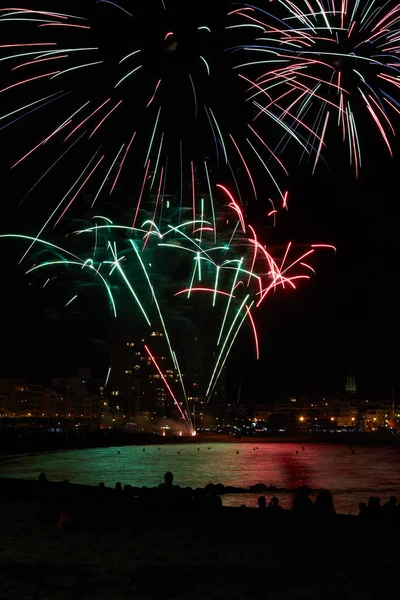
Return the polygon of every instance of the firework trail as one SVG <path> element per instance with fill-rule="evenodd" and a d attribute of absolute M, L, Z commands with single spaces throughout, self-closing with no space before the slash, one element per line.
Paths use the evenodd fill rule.
<path fill-rule="evenodd" d="M 0 45 L 1 97 L 12 103 L 13 108 L 0 115 L 3 129 L 22 127 L 26 120 L 33 122 L 32 133 L 23 139 L 9 166 L 16 176 L 43 168 L 39 177 L 31 183 L 24 200 L 38 185 L 40 190 L 49 171 L 63 168 L 64 156 L 90 157 L 100 146 L 102 161 L 88 175 L 82 189 L 97 185 L 96 201 L 100 194 L 117 195 L 120 182 L 132 171 L 142 181 L 143 193 L 139 195 L 132 217 L 134 225 L 144 196 L 155 189 L 163 172 L 162 188 L 184 182 L 194 170 L 196 180 L 206 180 L 208 171 L 218 169 L 228 184 L 236 186 L 239 204 L 244 205 L 236 173 L 248 183 L 254 197 L 258 199 L 260 183 L 265 187 L 265 173 L 273 194 L 284 202 L 286 191 L 279 181 L 288 174 L 280 152 L 272 150 L 278 141 L 286 146 L 288 134 L 300 153 L 319 156 L 321 140 L 301 118 L 303 108 L 297 107 L 280 116 L 278 110 L 263 106 L 263 114 L 270 119 L 258 119 L 260 98 L 255 93 L 253 82 L 239 70 L 240 54 L 235 41 L 254 38 L 255 30 L 235 21 L 249 15 L 245 7 L 242 12 L 228 10 L 224 21 L 216 23 L 212 9 L 186 18 L 180 3 L 155 1 L 135 7 L 123 0 L 118 3 L 102 0 L 94 3 L 94 13 L 89 16 L 83 8 L 76 15 L 20 8 L 0 9 L 0 25 L 5 43 Z M 80 161 L 76 160 L 62 176 L 72 182 L 79 174 Z M 54 215 L 55 221 L 74 209 L 75 198 L 58 208 Z M 284 84 L 289 92 L 293 85 L 288 81 Z M 74 155 L 68 150 L 74 143 Z"/>
<path fill-rule="evenodd" d="M 246 209 L 237 181 L 247 181 L 255 199 L 260 196 L 259 187 L 267 175 L 272 193 L 287 207 L 287 193 L 280 180 L 289 174 L 281 156 L 290 141 L 296 146 L 300 159 L 308 159 L 316 169 L 335 127 L 348 145 L 349 158 L 357 174 L 361 165 L 363 141 L 359 123 L 366 114 L 391 154 L 392 116 L 400 111 L 400 104 L 396 98 L 399 81 L 400 4 L 390 1 L 378 6 L 374 0 L 302 0 L 296 3 L 280 0 L 258 5 L 226 3 L 226 21 L 216 24 L 211 8 L 189 19 L 179 3 L 155 1 L 133 7 L 124 0 L 117 3 L 103 0 L 94 3 L 94 13 L 90 17 L 83 8 L 75 15 L 37 9 L 0 9 L 0 25 L 5 43 L 0 44 L 1 98 L 11 98 L 14 108 L 0 116 L 1 129 L 21 126 L 21 121 L 40 118 L 44 128 L 35 127 L 9 165 L 16 175 L 37 170 L 36 154 L 43 155 L 43 169 L 36 181 L 32 181 L 26 197 L 43 184 L 49 171 L 60 169 L 73 144 L 76 155 L 88 158 L 102 146 L 101 160 L 84 180 L 82 190 L 97 186 L 94 196 L 118 194 L 119 184 L 131 171 L 141 180 L 142 190 L 133 209 L 132 220 L 135 225 L 144 197 L 159 184 L 163 190 L 180 181 L 182 198 L 184 181 L 191 178 L 193 187 L 199 179 L 206 181 L 208 171 L 218 170 L 238 192 L 238 202 Z M 57 208 L 52 225 L 73 209 L 76 197 Z M 79 174 L 80 161 L 63 174 L 73 182 Z M 120 40 L 117 44 L 115 33 L 121 30 Z"/>
<path fill-rule="evenodd" d="M 273 258 L 246 221 L 247 192 L 244 180 L 254 199 L 273 197 L 268 215 L 275 224 L 278 206 L 287 208 L 289 194 L 279 181 L 290 174 L 281 157 L 289 142 L 317 165 L 323 154 L 336 110 L 350 145 L 350 160 L 361 162 L 354 108 L 341 76 L 340 83 L 330 58 L 311 56 L 332 36 L 330 20 L 338 18 L 334 1 L 329 10 L 317 0 L 304 3 L 303 12 L 285 1 L 268 3 L 269 14 L 252 6 L 229 3 L 225 22 L 216 24 L 211 10 L 190 18 L 176 12 L 177 3 L 162 1 L 133 4 L 126 1 L 97 0 L 92 18 L 82 9 L 76 15 L 20 8 L 0 9 L 0 28 L 5 34 L 0 49 L 1 86 L 0 100 L 6 99 L 8 108 L 0 117 L 0 130 L 15 131 L 29 122 L 32 132 L 22 136 L 10 164 L 11 176 L 19 180 L 34 172 L 21 203 L 45 190 L 47 177 L 61 174 L 57 189 L 65 185 L 53 206 L 37 206 L 40 223 L 34 235 L 14 236 L 26 241 L 21 263 L 36 258 L 29 272 L 73 269 L 75 280 L 90 277 L 100 284 L 115 319 L 121 314 L 119 294 L 127 294 L 132 304 L 129 320 L 140 319 L 148 328 L 155 323 L 163 330 L 180 386 L 167 389 L 181 416 L 191 428 L 191 413 L 180 365 L 182 360 L 170 323 L 188 304 L 206 308 L 203 321 L 197 325 L 200 332 L 211 311 L 215 337 L 215 360 L 203 395 L 210 399 L 236 337 L 245 323 L 254 337 L 257 358 L 259 351 L 255 312 L 277 288 L 294 289 L 300 279 L 309 278 L 312 268 L 307 261 L 314 248 L 290 261 L 290 243 L 281 258 Z M 94 223 L 67 240 L 86 240 L 78 245 L 52 244 L 67 218 L 95 211 L 99 204 L 125 202 L 129 195 L 130 218 L 114 224 L 108 217 L 94 217 Z M 383 129 L 387 124 L 363 81 L 363 88 L 376 122 Z M 177 283 L 167 268 L 180 256 L 182 275 Z M 63 305 L 68 309 L 79 305 L 81 295 L 68 292 Z M 160 375 L 164 377 L 150 344 L 144 349 Z M 349 3 L 344 3 L 341 9 L 347 16 Z M 251 60 L 256 51 L 261 60 Z M 43 288 L 53 280 L 47 276 Z"/>
<path fill-rule="evenodd" d="M 259 118 L 266 116 L 288 126 L 287 138 L 279 142 L 274 151 L 279 155 L 289 138 L 296 134 L 298 123 L 309 130 L 303 156 L 312 160 L 314 171 L 335 127 L 339 131 L 339 135 L 348 145 L 349 160 L 357 175 L 362 164 L 362 147 L 364 143 L 361 124 L 368 118 L 392 156 L 391 139 L 395 133 L 391 117 L 400 112 L 400 103 L 398 99 L 400 57 L 400 3 L 390 1 L 379 3 L 374 0 L 301 0 L 294 3 L 288 0 L 275 0 L 264 7 L 247 4 L 233 11 L 239 26 L 258 28 L 259 34 L 253 43 L 237 48 L 245 59 L 237 67 L 252 93 L 251 100 L 259 112 Z M 312 156 L 307 151 L 307 143 L 312 143 L 316 151 Z"/>
<path fill-rule="evenodd" d="M 278 288 L 295 289 L 300 280 L 309 279 L 312 268 L 306 260 L 317 248 L 311 248 L 291 260 L 291 244 L 287 247 L 281 257 L 274 257 L 259 241 L 252 226 L 242 228 L 242 215 L 236 210 L 234 198 L 215 214 L 210 209 L 210 197 L 199 198 L 203 209 L 200 219 L 176 222 L 180 209 L 165 208 L 162 224 L 147 218 L 139 227 L 116 224 L 106 217 L 95 216 L 83 227 L 67 236 L 68 246 L 64 247 L 39 237 L 11 234 L 0 237 L 16 239 L 34 246 L 33 254 L 34 262 L 25 272 L 43 277 L 46 287 L 51 281 L 51 274 L 57 273 L 57 283 L 64 277 L 68 282 L 64 308 L 75 306 L 91 284 L 97 284 L 113 318 L 120 318 L 123 307 L 129 306 L 128 319 L 131 324 L 161 331 L 169 349 L 169 365 L 177 374 L 175 382 L 169 382 L 156 359 L 150 343 L 144 348 L 166 387 L 173 402 L 189 429 L 193 430 L 192 415 L 193 409 L 188 398 L 182 364 L 190 351 L 190 345 L 181 346 L 182 331 L 179 325 L 184 322 L 189 310 L 191 325 L 199 332 L 209 331 L 212 348 L 209 355 L 213 357 L 202 394 L 207 400 L 211 398 L 230 351 L 242 327 L 246 324 L 254 339 L 256 358 L 260 354 L 254 311 Z M 71 283 L 77 290 L 71 297 Z"/>

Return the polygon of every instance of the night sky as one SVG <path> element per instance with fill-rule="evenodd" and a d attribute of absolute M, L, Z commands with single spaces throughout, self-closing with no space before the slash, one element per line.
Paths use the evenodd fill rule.
<path fill-rule="evenodd" d="M 398 173 L 400 166 L 400 144 L 394 141 L 394 161 L 374 132 L 363 140 L 364 162 L 358 182 L 347 162 L 347 147 L 334 143 L 327 154 L 328 168 L 321 163 L 315 175 L 311 177 L 311 165 L 299 165 L 289 181 L 290 199 L 288 212 L 279 214 L 276 231 L 265 226 L 262 236 L 269 246 L 278 246 L 290 239 L 296 244 L 329 243 L 337 246 L 337 253 L 322 251 L 315 262 L 317 274 L 311 281 L 301 283 L 297 291 L 277 292 L 256 315 L 261 338 L 261 362 L 257 365 L 249 357 L 252 351 L 248 335 L 241 335 L 231 357 L 228 372 L 232 383 L 228 388 L 230 397 L 234 398 L 236 384 L 243 378 L 246 397 L 257 397 L 261 402 L 278 394 L 296 394 L 312 389 L 341 390 L 348 370 L 354 372 L 361 390 L 386 392 L 393 386 L 400 388 L 398 365 L 399 326 L 398 239 Z M 16 264 L 20 255 L 8 242 L 1 241 L 2 284 L 0 297 L 2 357 L 0 375 L 28 377 L 38 382 L 73 372 L 78 366 L 93 366 L 99 375 L 107 371 L 106 343 L 113 337 L 113 328 L 106 316 L 96 312 L 94 318 L 89 305 L 86 314 L 60 310 L 52 294 L 31 285 Z M 2 143 L 2 231 L 29 229 L 36 210 L 30 205 L 15 209 L 24 183 L 7 174 L 8 166 L 20 142 L 8 128 Z M 269 208 L 260 197 L 258 205 L 250 207 L 249 219 L 258 224 Z M 32 202 L 44 207 L 51 201 L 52 191 L 50 185 L 32 198 Z M 6 99 L 6 111 L 12 100 L 11 96 Z"/>

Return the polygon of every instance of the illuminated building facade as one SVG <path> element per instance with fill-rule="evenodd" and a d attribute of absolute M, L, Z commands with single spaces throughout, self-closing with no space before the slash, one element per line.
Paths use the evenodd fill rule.
<path fill-rule="evenodd" d="M 110 407 L 120 406 L 128 418 L 144 411 L 159 416 L 172 416 L 173 410 L 173 401 L 167 389 L 163 379 L 147 352 L 145 346 L 149 348 L 163 376 L 170 386 L 175 391 L 179 382 L 177 372 L 174 368 L 168 350 L 164 333 L 155 330 L 147 334 L 131 336 L 128 341 L 120 341 L 114 344 L 111 350 L 110 362 L 111 370 L 109 389 Z"/>
<path fill-rule="evenodd" d="M 101 394 L 97 380 L 93 380 L 91 369 L 78 369 L 76 377 L 52 378 L 52 392 L 48 410 L 49 416 L 59 416 L 75 418 L 97 419 L 99 415 L 101 399 Z"/>
<path fill-rule="evenodd" d="M 2 396 L 2 413 L 9 416 L 24 417 L 40 417 L 45 416 L 48 412 L 51 394 L 49 390 L 43 385 L 32 384 L 24 380 L 10 379 L 0 380 L 0 396 Z"/>

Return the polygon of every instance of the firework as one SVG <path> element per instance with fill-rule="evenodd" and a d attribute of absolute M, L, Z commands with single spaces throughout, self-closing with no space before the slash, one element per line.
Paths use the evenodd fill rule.
<path fill-rule="evenodd" d="M 162 223 L 146 218 L 140 227 L 116 224 L 106 217 L 94 216 L 87 225 L 67 236 L 68 247 L 36 237 L 12 235 L 2 237 L 18 239 L 29 244 L 35 262 L 25 273 L 43 277 L 45 287 L 51 280 L 49 275 L 56 275 L 58 281 L 63 278 L 67 281 L 67 294 L 63 306 L 74 308 L 90 285 L 96 284 L 114 319 L 122 318 L 134 326 L 161 330 L 169 350 L 169 366 L 177 373 L 175 382 L 169 382 L 156 359 L 150 342 L 144 348 L 156 370 L 166 385 L 169 395 L 189 428 L 193 429 L 192 416 L 193 408 L 190 404 L 185 384 L 186 361 L 192 345 L 188 341 L 188 331 L 194 336 L 207 337 L 208 351 L 211 358 L 204 389 L 198 391 L 207 401 L 211 398 L 230 351 L 241 329 L 246 324 L 254 338 L 256 358 L 259 357 L 258 337 L 255 323 L 254 312 L 276 288 L 296 288 L 298 280 L 310 278 L 311 266 L 304 260 L 316 250 L 311 248 L 290 262 L 291 244 L 278 260 L 259 242 L 253 228 L 245 226 L 232 195 L 231 203 L 213 213 L 209 197 L 196 199 L 202 206 L 202 212 L 197 220 L 190 220 L 178 223 L 179 208 L 164 207 Z M 182 325 L 186 327 L 185 343 L 182 347 Z M 71 295 L 71 282 L 77 292 Z"/>
<path fill-rule="evenodd" d="M 300 279 L 308 279 L 313 270 L 307 261 L 314 247 L 290 260 L 291 243 L 278 258 L 264 246 L 246 220 L 248 190 L 257 200 L 262 181 L 262 194 L 272 204 L 267 216 L 275 223 L 278 204 L 268 197 L 278 194 L 280 207 L 287 208 L 288 193 L 279 181 L 290 174 L 281 156 L 290 140 L 317 165 L 324 148 L 333 108 L 347 114 L 348 132 L 355 132 L 353 113 L 341 84 L 322 75 L 315 83 L 310 69 L 328 67 L 326 61 L 303 57 L 303 38 L 319 44 L 319 34 L 307 23 L 304 33 L 287 33 L 285 20 L 261 11 L 265 24 L 255 7 L 232 5 L 223 24 L 214 22 L 213 10 L 191 18 L 176 14 L 172 2 L 129 3 L 100 0 L 94 3 L 94 18 L 89 19 L 83 8 L 77 15 L 19 8 L 0 9 L 0 27 L 13 25 L 0 48 L 1 98 L 8 98 L 11 106 L 0 118 L 0 130 L 30 122 L 32 131 L 21 139 L 11 165 L 11 178 L 34 172 L 36 177 L 29 183 L 20 204 L 43 191 L 48 176 L 63 173 L 54 191 L 54 205 L 40 203 L 36 212 L 39 225 L 32 235 L 7 236 L 26 241 L 20 263 L 35 260 L 27 274 L 46 273 L 43 288 L 55 281 L 48 271 L 56 269 L 57 281 L 71 273 L 70 285 L 62 305 L 67 310 L 77 310 L 85 288 L 98 284 L 114 318 L 162 330 L 177 381 L 169 381 L 149 341 L 143 348 L 189 429 L 193 426 L 184 375 L 184 354 L 175 331 L 184 320 L 187 337 L 209 333 L 213 341 L 207 351 L 213 359 L 202 396 L 210 400 L 237 335 L 246 324 L 254 338 L 256 358 L 259 354 L 256 311 L 277 288 L 294 289 Z M 129 205 L 129 216 L 120 219 L 92 216 L 107 200 L 114 205 Z M 58 243 L 69 219 L 89 213 L 93 221 Z M 241 55 L 259 51 L 267 54 L 267 60 L 243 62 Z M 320 103 L 318 115 L 310 124 L 314 103 Z M 293 31 L 302 31 L 300 15 Z M 288 10 L 289 3 L 280 2 L 280 10 Z M 14 37 L 20 26 L 24 37 Z"/>
<path fill-rule="evenodd" d="M 76 15 L 20 8 L 0 10 L 0 20 L 9 41 L 0 46 L 0 66 L 2 70 L 0 96 L 12 99 L 13 109 L 0 116 L 3 129 L 11 125 L 17 128 L 26 120 L 38 119 L 42 126 L 34 126 L 30 135 L 16 152 L 9 168 L 16 174 L 43 167 L 39 177 L 32 181 L 23 200 L 39 187 L 50 171 L 60 169 L 71 156 L 89 159 L 97 149 L 100 157 L 83 182 L 83 189 L 92 188 L 96 203 L 101 193 L 116 196 L 119 184 L 131 171 L 136 175 L 133 184 L 141 178 L 142 194 L 138 194 L 132 217 L 134 225 L 141 206 L 143 194 L 180 182 L 180 198 L 185 195 L 184 183 L 195 172 L 194 180 L 206 180 L 208 171 L 218 169 L 228 183 L 234 186 L 240 205 L 244 205 L 241 180 L 246 181 L 257 199 L 260 181 L 265 188 L 265 172 L 273 195 L 278 196 L 284 205 L 286 190 L 279 180 L 288 174 L 279 152 L 272 149 L 277 143 L 286 144 L 288 134 L 300 152 L 319 154 L 320 136 L 310 133 L 310 128 L 301 117 L 300 107 L 291 123 L 287 115 L 263 106 L 263 114 L 270 117 L 269 122 L 258 118 L 260 97 L 254 95 L 254 83 L 240 71 L 240 55 L 236 41 L 249 38 L 247 23 L 235 23 L 249 12 L 228 11 L 225 23 L 216 23 L 212 12 L 188 18 L 177 14 L 173 3 L 151 2 L 146 10 L 143 6 L 132 9 L 131 4 L 122 0 L 118 3 L 102 1 L 95 3 L 94 17 L 89 18 L 83 9 Z M 69 176 L 71 184 L 79 174 L 81 160 L 70 161 L 68 172 L 63 171 L 63 179 Z M 71 202 L 67 201 L 53 214 L 55 221 L 74 208 L 75 196 Z M 116 43 L 116 32 L 121 30 L 121 39 Z M 254 29 L 249 29 L 252 41 Z M 290 81 L 285 86 L 290 91 Z"/>
<path fill-rule="evenodd" d="M 309 130 L 302 155 L 312 159 L 314 171 L 329 140 L 332 129 L 337 128 L 341 137 L 348 144 L 349 160 L 358 175 L 362 162 L 362 138 L 360 125 L 365 114 L 392 155 L 391 139 L 395 132 L 390 118 L 400 111 L 400 104 L 398 99 L 400 58 L 400 4 L 390 1 L 380 4 L 372 0 L 304 0 L 294 3 L 287 0 L 275 0 L 266 7 L 245 5 L 233 12 L 239 26 L 258 28 L 259 34 L 253 43 L 239 47 L 245 58 L 237 68 L 248 83 L 252 102 L 259 111 L 259 117 L 266 116 L 288 127 L 286 139 L 297 134 L 299 125 Z M 287 142 L 283 139 L 274 150 L 278 154 Z M 311 144 L 315 152 L 309 153 Z"/>

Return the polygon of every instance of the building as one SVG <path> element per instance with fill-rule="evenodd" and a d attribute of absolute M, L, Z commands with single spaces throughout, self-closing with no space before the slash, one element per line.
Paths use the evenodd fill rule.
<path fill-rule="evenodd" d="M 356 381 L 354 375 L 350 373 L 347 377 L 346 382 L 345 389 L 346 393 L 351 394 L 355 394 L 357 390 Z"/>
<path fill-rule="evenodd" d="M 364 415 L 363 425 L 365 431 L 375 431 L 379 428 L 383 427 L 387 427 L 389 423 L 389 408 L 372 408 L 367 410 Z"/>
<path fill-rule="evenodd" d="M 179 401 L 180 395 L 178 394 L 180 385 L 179 374 L 172 361 L 166 340 L 163 332 L 154 330 L 149 333 L 144 333 L 130 337 L 128 341 L 119 339 L 110 348 L 110 378 L 108 386 L 108 392 L 111 408 L 119 406 L 128 417 L 144 412 L 163 417 L 171 416 L 174 411 L 174 402 L 166 384 L 170 387 L 171 391 Z M 150 350 L 151 357 L 147 351 L 146 347 Z"/>
<path fill-rule="evenodd" d="M 9 379 L 0 379 L 0 394 L 3 398 L 4 409 L 7 415 L 11 416 L 15 416 L 20 397 L 21 392 L 23 392 L 26 381 L 21 379 Z"/>
<path fill-rule="evenodd" d="M 52 378 L 52 393 L 49 405 L 49 416 L 59 416 L 75 418 L 98 419 L 101 406 L 101 392 L 99 388 L 99 382 L 93 379 L 91 369 L 78 369 L 77 373 L 75 377 Z"/>
<path fill-rule="evenodd" d="M 25 417 L 39 417 L 46 416 L 50 400 L 51 392 L 43 385 L 33 384 L 26 381 L 18 379 L 4 379 L 0 381 L 0 396 L 2 396 L 3 413 L 8 416 Z"/>
<path fill-rule="evenodd" d="M 270 404 L 258 404 L 254 406 L 253 418 L 255 422 L 267 422 L 271 414 L 275 412 L 274 410 L 274 406 Z"/>
<path fill-rule="evenodd" d="M 38 417 L 45 416 L 48 408 L 50 396 L 50 391 L 44 385 L 28 384 L 24 384 L 24 390 L 20 392 L 16 411 L 17 416 L 34 417 Z"/>
<path fill-rule="evenodd" d="M 359 421 L 359 409 L 351 405 L 350 401 L 342 401 L 339 406 L 339 414 L 337 418 L 337 425 L 340 427 L 354 427 Z"/>

